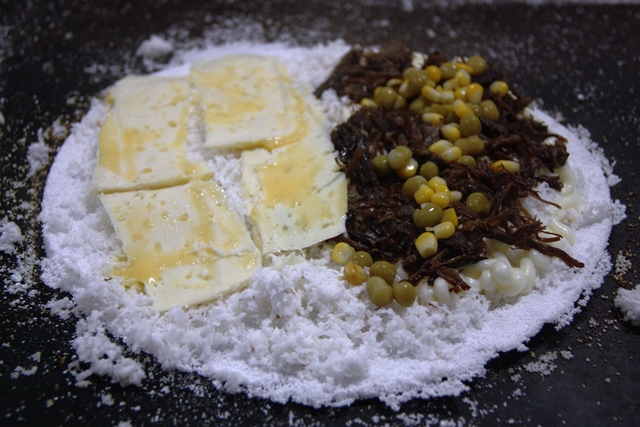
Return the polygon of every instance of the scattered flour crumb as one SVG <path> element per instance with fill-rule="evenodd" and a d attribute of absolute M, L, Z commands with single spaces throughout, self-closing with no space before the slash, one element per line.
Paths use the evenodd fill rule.
<path fill-rule="evenodd" d="M 619 251 L 616 257 L 613 276 L 618 282 L 622 282 L 624 279 L 624 275 L 632 268 L 632 264 L 630 260 L 624 255 L 622 251 Z"/>
<path fill-rule="evenodd" d="M 34 374 L 37 372 L 38 368 L 37 366 L 33 366 L 29 368 L 28 369 L 21 366 L 17 366 L 11 374 L 11 379 L 16 379 L 21 375 L 25 376 L 29 376 Z"/>
<path fill-rule="evenodd" d="M 475 419 L 478 415 L 478 401 L 472 400 L 467 397 L 464 397 L 462 401 L 468 405 L 471 412 L 471 416 Z"/>
<path fill-rule="evenodd" d="M 403 413 L 398 415 L 397 414 L 397 419 L 401 421 L 402 421 L 405 426 L 418 426 L 424 424 L 422 423 L 424 416 L 423 414 L 409 414 Z"/>
<path fill-rule="evenodd" d="M 69 318 L 75 306 L 75 304 L 72 300 L 67 297 L 63 297 L 65 298 L 51 300 L 46 306 L 47 308 L 51 310 L 52 314 L 58 315 L 61 319 L 65 320 Z"/>
<path fill-rule="evenodd" d="M 149 39 L 142 42 L 135 54 L 144 58 L 145 59 L 152 60 L 168 55 L 174 51 L 174 47 L 172 43 L 157 35 L 152 35 Z"/>
<path fill-rule="evenodd" d="M 27 160 L 29 164 L 29 170 L 27 174 L 27 178 L 33 177 L 36 173 L 49 163 L 49 155 L 51 152 L 51 148 L 46 143 L 43 129 L 38 129 L 38 141 L 30 144 L 27 150 Z"/>
<path fill-rule="evenodd" d="M 93 374 L 104 375 L 109 374 L 114 382 L 118 382 L 124 385 L 129 384 L 140 385 L 142 380 L 146 375 L 140 363 L 123 355 L 123 349 L 111 341 L 99 321 L 99 314 L 95 312 L 86 318 L 79 321 L 76 326 L 76 338 L 71 342 L 81 362 L 90 363 L 90 368 L 84 371 L 75 374 L 77 386 L 87 386 L 86 379 Z"/>
<path fill-rule="evenodd" d="M 557 351 L 553 351 L 544 354 L 540 357 L 538 361 L 527 363 L 529 364 L 524 365 L 524 369 L 529 372 L 534 373 L 539 373 L 542 375 L 547 376 L 551 374 L 557 367 L 556 363 L 552 363 L 557 359 Z"/>
<path fill-rule="evenodd" d="M 20 244 L 24 241 L 24 237 L 19 226 L 13 222 L 7 220 L 6 216 L 0 222 L 0 251 L 11 254 L 16 252 L 16 244 Z"/>
<path fill-rule="evenodd" d="M 107 393 L 105 393 L 100 395 L 101 404 L 108 406 L 112 406 L 114 404 L 114 400 L 111 394 Z"/>
<path fill-rule="evenodd" d="M 640 285 L 637 285 L 634 289 L 630 290 L 619 288 L 617 295 L 614 301 L 615 305 L 621 310 L 624 315 L 624 320 L 629 321 L 636 326 L 640 326 Z"/>
<path fill-rule="evenodd" d="M 564 351 L 560 351 L 560 354 L 563 359 L 567 360 L 571 360 L 575 357 L 574 356 L 572 352 L 567 350 L 562 350 Z"/>

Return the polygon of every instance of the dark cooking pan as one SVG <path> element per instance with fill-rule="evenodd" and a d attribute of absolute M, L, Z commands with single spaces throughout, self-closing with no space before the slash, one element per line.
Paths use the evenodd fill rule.
<path fill-rule="evenodd" d="M 377 1 L 340 2 L 318 1 L 260 2 L 154 2 L 94 1 L 13 2 L 1 0 L 0 5 L 0 138 L 2 145 L 2 217 L 19 225 L 25 238 L 12 255 L 1 251 L 3 289 L 0 313 L 0 424 L 111 425 L 129 421 L 131 425 L 439 425 L 443 421 L 461 425 L 637 425 L 640 408 L 639 329 L 626 322 L 612 302 L 620 285 L 629 288 L 636 282 L 639 215 L 637 164 L 640 157 L 640 112 L 638 70 L 640 63 L 640 5 L 479 2 L 433 3 Z M 347 407 L 317 409 L 294 404 L 284 405 L 216 390 L 208 380 L 189 374 L 163 371 L 151 357 L 134 355 L 146 365 L 150 374 L 141 387 L 123 387 L 103 377 L 92 377 L 85 388 L 78 387 L 71 368 L 75 358 L 71 344 L 75 321 L 50 314 L 44 304 L 63 295 L 39 283 L 36 259 L 44 255 L 36 217 L 49 161 L 63 141 L 63 129 L 87 112 L 90 98 L 127 73 L 148 71 L 135 52 L 142 41 L 157 33 L 183 46 L 216 35 L 209 30 L 229 27 L 248 18 L 257 23 L 258 33 L 235 28 L 236 32 L 269 40 L 285 37 L 303 45 L 342 37 L 348 43 L 379 44 L 393 38 L 421 51 L 439 50 L 446 55 L 481 53 L 502 70 L 520 93 L 544 100 L 544 109 L 562 114 L 567 124 L 585 126 L 607 155 L 616 160 L 615 172 L 623 179 L 611 192 L 627 206 L 628 219 L 614 228 L 609 245 L 614 260 L 620 252 L 633 264 L 629 271 L 609 276 L 570 325 L 559 330 L 549 325 L 527 344 L 531 351 L 504 353 L 488 364 L 486 376 L 469 383 L 469 391 L 460 396 L 409 401 L 397 413 L 376 400 L 359 401 Z M 39 172 L 29 174 L 27 147 L 40 138 L 51 150 Z M 530 362 L 541 362 L 541 355 L 556 353 L 557 357 L 537 373 Z"/>

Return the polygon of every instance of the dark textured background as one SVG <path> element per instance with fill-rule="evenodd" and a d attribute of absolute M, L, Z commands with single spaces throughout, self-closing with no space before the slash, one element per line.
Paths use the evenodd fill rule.
<path fill-rule="evenodd" d="M 623 321 L 613 302 L 618 286 L 630 287 L 637 278 L 639 207 L 637 194 L 640 135 L 640 82 L 640 5 L 535 5 L 504 3 L 440 6 L 415 4 L 411 12 L 399 2 L 348 2 L 310 1 L 270 2 L 184 2 L 64 1 L 20 2 L 0 0 L 0 109 L 6 121 L 0 125 L 2 189 L 0 217 L 17 222 L 28 237 L 18 257 L 1 254 L 4 292 L 0 295 L 0 424 L 115 425 L 124 420 L 134 425 L 434 425 L 443 420 L 472 425 L 638 425 L 640 413 L 640 330 Z M 623 180 L 611 192 L 627 206 L 628 220 L 614 228 L 610 244 L 610 253 L 625 252 L 635 268 L 616 280 L 610 275 L 571 325 L 558 331 L 548 325 L 529 344 L 531 352 L 510 352 L 489 363 L 486 376 L 469 384 L 471 390 L 459 397 L 410 401 L 396 413 L 375 400 L 359 401 L 347 408 L 315 409 L 294 404 L 285 405 L 218 392 L 199 376 L 163 372 L 149 357 L 141 357 L 153 373 L 142 388 L 118 386 L 106 378 L 94 377 L 87 388 L 77 388 L 67 366 L 75 357 L 70 345 L 75 322 L 52 316 L 42 305 L 59 294 L 34 281 L 29 293 L 7 293 L 16 266 L 28 264 L 28 257 L 41 255 L 36 209 L 22 202 L 38 202 L 47 170 L 28 178 L 25 158 L 28 145 L 37 140 L 37 129 L 46 129 L 59 117 L 62 124 L 75 122 L 88 108 L 89 98 L 128 72 L 147 71 L 133 52 L 152 33 L 171 38 L 181 47 L 194 43 L 212 28 L 233 27 L 249 18 L 259 24 L 250 31 L 269 41 L 285 36 L 302 44 L 343 37 L 348 43 L 381 43 L 393 37 L 421 51 L 441 50 L 445 55 L 481 53 L 502 71 L 518 92 L 544 100 L 545 109 L 563 114 L 568 124 L 585 126 L 609 157 L 617 160 L 615 171 Z M 526 371 L 523 367 L 548 352 L 557 352 L 556 369 L 548 376 Z M 50 147 L 59 147 L 62 141 L 44 133 L 44 140 Z M 38 369 L 31 375 L 23 375 L 18 367 Z M 560 358 L 560 351 L 570 352 L 574 359 Z M 100 399 L 109 393 L 114 403 Z"/>

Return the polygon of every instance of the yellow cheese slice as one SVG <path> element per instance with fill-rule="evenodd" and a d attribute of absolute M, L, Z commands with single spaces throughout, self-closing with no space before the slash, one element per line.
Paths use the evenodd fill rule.
<path fill-rule="evenodd" d="M 295 142 L 303 138 L 307 131 L 303 116 L 304 107 L 298 94 L 291 84 L 291 79 L 285 67 L 277 58 L 252 55 L 237 55 L 193 64 L 190 73 L 191 82 L 200 99 L 206 131 L 205 147 L 218 148 L 238 148 L 242 149 L 260 147 L 270 149 Z"/>
<path fill-rule="evenodd" d="M 347 180 L 336 163 L 334 149 L 329 137 L 328 125 L 313 98 L 309 97 L 305 114 L 309 129 L 308 135 L 299 142 L 272 150 L 258 149 L 243 152 L 241 156 L 242 183 L 253 228 L 253 238 L 264 253 L 270 253 L 286 250 L 302 249 L 331 238 L 346 231 L 345 224 L 347 208 Z"/>
<path fill-rule="evenodd" d="M 113 268 L 112 274 L 130 283 L 143 283 L 155 309 L 163 311 L 174 305 L 184 306 L 205 302 L 237 290 L 244 286 L 252 275 L 261 266 L 261 256 L 244 225 L 237 215 L 229 210 L 223 190 L 212 181 L 193 180 L 186 184 L 162 189 L 102 194 L 100 198 L 109 215 L 127 258 L 125 265 Z"/>
<path fill-rule="evenodd" d="M 202 176 L 207 173 L 203 167 L 188 160 L 185 152 L 184 145 L 187 134 L 187 116 L 190 109 L 188 80 L 184 78 L 172 78 L 152 76 L 130 76 L 118 81 L 110 91 L 107 98 L 113 104 L 104 121 L 99 134 L 98 160 L 92 180 L 93 187 L 99 192 L 111 192 L 163 187 L 182 184 L 194 177 Z"/>

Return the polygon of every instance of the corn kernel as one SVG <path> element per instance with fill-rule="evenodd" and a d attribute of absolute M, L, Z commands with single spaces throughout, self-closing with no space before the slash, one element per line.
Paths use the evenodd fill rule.
<path fill-rule="evenodd" d="M 455 88 L 454 95 L 455 99 L 459 99 L 466 102 L 468 101 L 467 90 L 467 88 L 465 87 L 460 87 L 456 89 Z"/>
<path fill-rule="evenodd" d="M 377 108 L 379 105 L 376 101 L 370 98 L 369 98 L 366 97 L 361 99 L 360 104 L 363 107 L 370 107 Z"/>
<path fill-rule="evenodd" d="M 440 69 L 436 66 L 434 65 L 430 65 L 426 67 L 425 71 L 428 78 L 436 83 L 440 82 L 440 81 L 442 77 Z"/>
<path fill-rule="evenodd" d="M 432 197 L 435 193 L 435 192 L 432 188 L 427 185 L 422 184 L 414 194 L 414 198 L 418 204 L 421 204 L 430 202 Z"/>
<path fill-rule="evenodd" d="M 435 188 L 436 189 L 438 185 L 446 185 L 446 180 L 445 180 L 439 176 L 435 176 L 430 179 L 429 178 L 428 184 L 435 192 Z"/>
<path fill-rule="evenodd" d="M 454 91 L 460 87 L 460 85 L 457 79 L 456 78 L 452 78 L 447 80 L 441 86 L 445 89 Z"/>
<path fill-rule="evenodd" d="M 435 154 L 440 155 L 445 151 L 453 146 L 453 144 L 445 139 L 442 139 L 430 145 L 428 149 Z"/>
<path fill-rule="evenodd" d="M 454 112 L 458 118 L 460 118 L 469 113 L 474 114 L 473 111 L 464 101 L 460 100 L 455 100 L 453 103 Z"/>
<path fill-rule="evenodd" d="M 499 96 L 499 97 L 503 97 L 508 93 L 509 89 L 509 87 L 507 83 L 503 81 L 499 80 L 492 82 L 490 86 L 490 91 Z"/>
<path fill-rule="evenodd" d="M 466 70 L 461 68 L 456 72 L 455 77 L 455 78 L 458 82 L 459 86 L 463 87 L 467 86 L 471 83 L 471 79 L 470 72 Z M 464 65 L 466 64 L 462 64 L 460 65 Z"/>
<path fill-rule="evenodd" d="M 440 130 L 442 137 L 451 142 L 454 142 L 460 138 L 461 134 L 458 125 L 453 123 L 448 123 L 450 124 L 443 125 Z"/>
<path fill-rule="evenodd" d="M 474 73 L 474 69 L 468 64 L 461 62 L 455 62 L 455 64 L 458 68 L 459 70 L 463 70 L 470 74 L 472 74 Z"/>
<path fill-rule="evenodd" d="M 478 104 L 482 102 L 484 92 L 484 88 L 479 83 L 473 83 L 466 87 L 466 94 L 469 102 L 474 104 Z"/>
<path fill-rule="evenodd" d="M 434 227 L 433 232 L 437 239 L 446 239 L 452 236 L 455 232 L 455 228 L 453 224 L 449 221 L 444 221 Z"/>
<path fill-rule="evenodd" d="M 396 87 L 401 85 L 403 81 L 401 78 L 392 78 L 387 81 L 386 86 L 392 87 Z"/>
<path fill-rule="evenodd" d="M 448 193 L 440 192 L 435 192 L 433 196 L 431 198 L 431 203 L 433 203 L 443 209 L 445 208 L 449 205 L 450 201 L 450 196 Z"/>
<path fill-rule="evenodd" d="M 451 202 L 457 202 L 461 201 L 462 197 L 462 193 L 459 191 L 450 191 L 450 198 Z"/>
<path fill-rule="evenodd" d="M 448 194 L 451 192 L 446 184 L 437 184 L 435 189 L 433 190 L 436 192 L 440 192 Z"/>
<path fill-rule="evenodd" d="M 353 285 L 359 285 L 363 283 L 368 279 L 368 275 L 362 266 L 356 264 L 351 262 L 347 262 L 343 270 L 343 276 L 346 281 Z"/>
<path fill-rule="evenodd" d="M 462 153 L 461 149 L 458 147 L 454 146 L 441 153 L 440 155 L 443 159 L 444 160 L 450 163 L 455 161 L 461 157 Z"/>
<path fill-rule="evenodd" d="M 513 173 L 517 173 L 520 169 L 520 163 L 510 160 L 498 160 L 492 164 L 492 170 L 495 172 L 499 172 L 503 170 Z"/>
<path fill-rule="evenodd" d="M 455 228 L 459 225 L 457 214 L 454 208 L 448 208 L 443 211 L 443 215 L 441 223 L 442 222 L 448 222 L 452 223 Z M 453 191 L 452 194 L 454 193 Z M 455 192 L 458 193 L 460 192 Z M 461 197 L 461 192 L 460 195 Z"/>
<path fill-rule="evenodd" d="M 396 174 L 401 178 L 406 180 L 416 175 L 419 169 L 419 164 L 416 159 L 411 158 L 409 162 L 406 166 L 396 169 Z"/>
<path fill-rule="evenodd" d="M 429 232 L 424 232 L 416 239 L 415 244 L 416 247 L 421 256 L 424 258 L 430 257 L 436 253 L 438 248 L 438 244 L 437 239 L 433 233 Z"/>
<path fill-rule="evenodd" d="M 435 103 L 434 103 L 428 108 L 430 108 L 430 112 L 433 112 L 441 115 L 446 118 L 446 116 L 451 110 L 452 106 L 450 105 L 446 105 Z"/>
<path fill-rule="evenodd" d="M 434 126 L 440 127 L 444 121 L 444 117 L 442 115 L 435 113 L 431 112 L 427 112 L 422 115 L 422 120 L 426 123 L 430 124 Z"/>
<path fill-rule="evenodd" d="M 355 252 L 355 250 L 352 246 L 345 242 L 339 242 L 333 248 L 331 256 L 333 261 L 341 265 L 346 264 L 351 257 Z"/>
<path fill-rule="evenodd" d="M 440 92 L 435 89 L 434 88 L 427 85 L 426 85 L 422 87 L 421 92 L 422 96 L 426 99 L 432 102 L 441 102 L 441 96 Z"/>
<path fill-rule="evenodd" d="M 455 95 L 453 90 L 447 89 L 442 89 L 439 91 L 439 102 L 443 104 L 452 104 L 455 100 Z"/>

